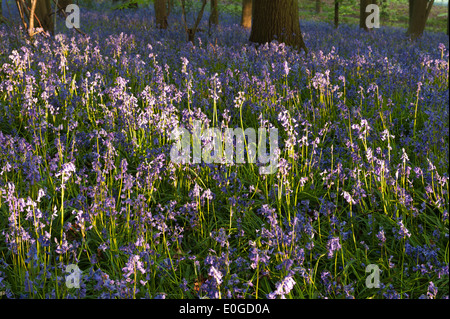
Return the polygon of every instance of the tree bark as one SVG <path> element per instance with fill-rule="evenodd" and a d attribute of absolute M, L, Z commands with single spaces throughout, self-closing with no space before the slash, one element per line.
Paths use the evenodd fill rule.
<path fill-rule="evenodd" d="M 218 4 L 218 0 L 211 0 L 210 5 L 210 9 L 211 11 L 209 19 L 209 25 L 218 25 L 219 23 Z"/>
<path fill-rule="evenodd" d="M 334 0 L 334 24 L 335 28 L 338 28 L 339 24 L 339 0 Z"/>
<path fill-rule="evenodd" d="M 32 19 L 30 16 L 32 5 L 32 0 L 27 0 L 24 4 L 29 9 L 24 12 L 27 19 L 30 23 L 29 27 L 29 31 L 35 28 L 43 28 L 43 30 L 48 32 L 52 34 L 54 33 L 54 25 L 53 20 L 51 15 L 52 11 L 50 0 L 36 0 L 35 11 Z"/>
<path fill-rule="evenodd" d="M 255 43 L 264 44 L 275 40 L 298 49 L 303 49 L 307 54 L 307 49 L 303 39 L 300 27 L 299 21 L 298 0 L 254 0 L 252 16 L 253 16 L 250 41 Z"/>
<path fill-rule="evenodd" d="M 174 4 L 173 5 L 173 0 L 168 0 L 167 3 L 167 16 L 170 16 L 171 11 L 172 12 Z"/>
<path fill-rule="evenodd" d="M 316 8 L 316 13 L 320 13 L 322 12 L 321 1 L 322 0 L 316 0 L 316 6 L 315 10 Z"/>
<path fill-rule="evenodd" d="M 154 5 L 156 20 L 156 26 L 161 29 L 167 29 L 168 25 L 167 16 L 167 8 L 166 1 L 164 0 L 156 0 L 154 1 Z"/>
<path fill-rule="evenodd" d="M 186 34 L 187 36 L 187 41 L 193 43 L 195 35 L 202 18 L 205 7 L 207 3 L 207 0 L 202 0 L 202 6 L 197 16 L 197 18 L 193 27 L 189 28 L 187 24 L 187 19 L 185 7 L 185 0 L 181 0 L 182 15 Z"/>
<path fill-rule="evenodd" d="M 31 0 L 31 6 L 29 22 L 29 28 L 28 33 L 29 31 L 29 36 L 32 38 L 34 35 L 34 27 L 35 13 L 37 2 L 37 0 Z"/>
<path fill-rule="evenodd" d="M 408 32 L 413 40 L 418 38 L 422 36 L 427 20 L 433 4 L 435 0 L 409 0 L 410 7 L 409 11 L 410 17 Z"/>
<path fill-rule="evenodd" d="M 412 28 L 412 13 L 414 5 L 414 0 L 408 0 L 409 5 L 408 10 L 409 15 L 408 26 L 408 33 L 410 33 L 410 31 Z"/>
<path fill-rule="evenodd" d="M 57 1 L 58 5 L 58 13 L 60 17 L 64 17 L 65 16 L 63 12 L 60 11 L 65 11 L 67 6 L 73 3 L 72 0 L 60 0 L 55 0 L 55 4 Z"/>
<path fill-rule="evenodd" d="M 252 0 L 243 0 L 242 3 L 242 11 L 241 22 L 241 26 L 245 28 L 250 29 L 252 24 Z"/>
<path fill-rule="evenodd" d="M 360 27 L 367 31 L 371 30 L 367 27 L 366 20 L 369 14 L 366 11 L 366 7 L 370 4 L 376 4 L 376 1 L 372 0 L 360 0 L 360 24 L 359 22 Z"/>
<path fill-rule="evenodd" d="M 65 10 L 67 6 L 73 3 L 72 0 L 58 0 L 58 8 L 64 10 Z"/>

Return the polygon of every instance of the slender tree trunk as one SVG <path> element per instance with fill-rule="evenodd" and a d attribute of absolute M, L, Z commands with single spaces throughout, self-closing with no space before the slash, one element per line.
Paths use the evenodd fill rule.
<path fill-rule="evenodd" d="M 188 42 L 194 42 L 194 38 L 197 30 L 202 18 L 205 7 L 207 3 L 207 0 L 202 0 L 202 6 L 199 12 L 198 13 L 197 18 L 193 27 L 189 28 L 187 24 L 187 19 L 185 7 L 185 0 L 181 0 L 182 15 L 186 34 Z"/>
<path fill-rule="evenodd" d="M 66 7 L 74 2 L 71 0 L 57 0 L 59 11 L 58 9 L 58 13 L 60 17 L 64 17 L 64 13 L 60 11 L 65 11 Z"/>
<path fill-rule="evenodd" d="M 173 0 L 168 0 L 167 3 L 167 16 L 170 16 L 171 11 L 172 13 L 173 7 Z"/>
<path fill-rule="evenodd" d="M 338 28 L 339 24 L 339 0 L 334 0 L 334 24 L 335 28 Z"/>
<path fill-rule="evenodd" d="M 360 0 L 360 19 L 359 24 L 360 28 L 362 28 L 366 30 L 368 30 L 366 23 L 367 14 L 365 10 L 368 4 L 369 4 L 369 0 Z"/>
<path fill-rule="evenodd" d="M 37 2 L 37 0 L 31 0 L 31 5 L 29 21 L 29 28 L 28 33 L 29 31 L 29 36 L 32 38 L 34 35 L 34 26 L 35 14 Z"/>
<path fill-rule="evenodd" d="M 371 4 L 376 4 L 376 0 L 360 0 L 360 28 L 362 28 L 367 31 L 368 31 L 372 30 L 368 28 L 366 22 L 366 20 L 369 15 L 370 14 L 366 12 L 366 7 Z"/>
<path fill-rule="evenodd" d="M 67 6 L 73 3 L 73 1 L 71 0 L 58 0 L 58 8 L 64 10 L 65 10 Z"/>
<path fill-rule="evenodd" d="M 252 28 L 251 27 L 252 21 L 252 0 L 243 0 L 242 3 L 242 7 L 241 26 L 248 29 Z"/>
<path fill-rule="evenodd" d="M 365 8 L 367 4 L 367 0 L 360 0 L 360 15 L 359 24 L 360 28 L 363 28 L 367 30 L 367 28 L 365 22 L 366 17 L 365 16 Z"/>
<path fill-rule="evenodd" d="M 156 26 L 161 29 L 167 29 L 168 25 L 167 16 L 167 9 L 166 0 L 156 0 L 154 1 L 154 5 L 156 20 Z"/>
<path fill-rule="evenodd" d="M 252 42 L 262 44 L 276 40 L 299 49 L 303 49 L 307 54 L 307 49 L 303 39 L 300 27 L 299 21 L 298 0 L 254 0 L 252 16 L 253 16 L 250 40 Z"/>
<path fill-rule="evenodd" d="M 408 10 L 409 15 L 408 26 L 408 33 L 410 33 L 410 31 L 412 28 L 412 13 L 414 4 L 414 0 L 408 0 L 409 5 Z"/>
<path fill-rule="evenodd" d="M 54 25 L 52 17 L 52 11 L 51 4 L 50 0 L 36 0 L 35 11 L 32 19 L 30 16 L 33 1 L 28 0 L 24 3 L 28 9 L 24 13 L 26 17 L 29 22 L 29 31 L 35 28 L 43 28 L 43 30 L 48 32 L 52 34 L 54 33 Z"/>
<path fill-rule="evenodd" d="M 314 9 L 316 9 L 316 13 L 320 13 L 322 12 L 321 1 L 322 0 L 315 0 L 316 4 L 316 8 Z"/>
<path fill-rule="evenodd" d="M 211 11 L 209 19 L 209 26 L 216 25 L 220 24 L 219 23 L 218 4 L 218 0 L 211 0 L 210 5 L 210 9 Z"/>
<path fill-rule="evenodd" d="M 416 39 L 422 36 L 427 20 L 433 4 L 435 0 L 414 0 L 410 2 L 410 6 L 412 3 L 412 7 L 410 7 L 410 19 L 408 31 L 412 39 Z"/>

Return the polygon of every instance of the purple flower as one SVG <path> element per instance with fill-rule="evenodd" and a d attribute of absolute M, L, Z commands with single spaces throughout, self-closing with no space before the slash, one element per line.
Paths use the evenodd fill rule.
<path fill-rule="evenodd" d="M 332 258 L 335 251 L 337 251 L 341 249 L 340 238 L 338 237 L 333 237 L 329 239 L 327 243 L 328 254 L 328 258 Z"/>
<path fill-rule="evenodd" d="M 421 178 L 423 176 L 423 172 L 421 168 L 419 167 L 415 167 L 414 169 L 415 175 L 416 173 L 417 178 Z"/>
<path fill-rule="evenodd" d="M 242 107 L 242 106 L 245 101 L 245 93 L 241 91 L 239 91 L 237 95 L 234 99 L 234 104 L 235 108 L 238 108 Z"/>
<path fill-rule="evenodd" d="M 399 220 L 397 223 L 397 225 L 401 228 L 397 231 L 399 232 L 396 232 L 396 228 L 394 226 L 393 230 L 394 234 L 397 239 L 404 239 L 411 236 L 411 234 L 407 228 L 404 225 L 402 220 Z"/>
<path fill-rule="evenodd" d="M 379 245 L 381 246 L 385 243 L 386 239 L 385 234 L 383 229 L 381 229 L 377 234 L 376 236 L 380 241 Z"/>
<path fill-rule="evenodd" d="M 383 292 L 383 296 L 387 299 L 401 299 L 401 295 L 393 289 L 392 283 L 384 294 Z"/>
<path fill-rule="evenodd" d="M 357 203 L 355 201 L 352 197 L 348 192 L 344 191 L 343 190 L 342 194 L 348 203 L 353 205 Z"/>
<path fill-rule="evenodd" d="M 283 63 L 283 67 L 284 75 L 287 76 L 289 75 L 290 68 L 287 61 L 284 61 Z"/>
<path fill-rule="evenodd" d="M 70 178 L 72 174 L 73 173 L 77 170 L 76 169 L 75 165 L 71 162 L 67 163 L 64 163 L 62 166 L 61 170 L 57 173 L 56 172 L 55 177 L 57 177 L 62 176 L 62 185 L 64 185 Z"/>
<path fill-rule="evenodd" d="M 226 233 L 225 229 L 224 228 L 220 228 L 219 231 L 214 231 L 211 233 L 211 237 L 220 244 L 221 248 L 222 247 L 229 245 L 228 241 L 228 237 L 229 237 Z"/>
<path fill-rule="evenodd" d="M 123 275 L 127 278 L 128 278 L 133 274 L 137 274 L 138 269 L 143 275 L 146 271 L 143 266 L 143 264 L 140 260 L 140 256 L 138 255 L 131 255 L 126 265 L 122 270 L 122 271 L 126 273 Z"/>
<path fill-rule="evenodd" d="M 217 269 L 213 266 L 211 266 L 208 274 L 215 280 L 217 285 L 221 285 L 223 281 L 222 278 L 223 278 L 223 274 Z"/>
<path fill-rule="evenodd" d="M 203 193 L 201 197 L 201 199 L 213 200 L 214 196 L 214 192 L 213 194 L 212 192 L 209 188 L 207 189 L 206 189 Z"/>
<path fill-rule="evenodd" d="M 267 297 L 269 299 L 274 299 L 278 296 L 282 297 L 281 298 L 281 299 L 285 299 L 285 295 L 289 294 L 295 285 L 296 283 L 290 274 L 289 276 L 284 277 L 281 281 L 276 284 L 276 290 L 268 294 Z"/>
<path fill-rule="evenodd" d="M 202 189 L 196 182 L 192 190 L 189 194 L 191 198 L 196 198 L 200 197 Z"/>
<path fill-rule="evenodd" d="M 183 74 L 187 74 L 187 65 L 189 64 L 189 60 L 187 58 L 183 57 L 181 57 L 182 65 L 182 72 Z"/>
<path fill-rule="evenodd" d="M 435 299 L 438 291 L 438 288 L 433 284 L 435 283 L 431 282 L 429 284 L 427 295 L 428 299 Z"/>

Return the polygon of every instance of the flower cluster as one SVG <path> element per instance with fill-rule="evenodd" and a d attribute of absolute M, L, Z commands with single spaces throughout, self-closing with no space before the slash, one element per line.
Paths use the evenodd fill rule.
<path fill-rule="evenodd" d="M 209 36 L 204 19 L 193 43 L 187 43 L 175 9 L 168 30 L 154 30 L 154 14 L 150 9 L 108 12 L 87 10 L 83 13 L 89 37 L 65 29 L 49 39 L 38 34 L 32 43 L 0 24 L 0 298 L 279 298 L 448 298 L 448 286 L 449 130 L 448 96 L 449 42 L 444 34 L 425 33 L 423 39 L 411 43 L 403 31 L 386 27 L 364 35 L 356 26 L 343 25 L 336 29 L 327 24 L 301 21 L 309 56 L 276 41 L 259 46 L 248 43 L 248 32 L 239 26 L 237 15 L 221 14 L 221 31 Z M 197 120 L 204 130 L 215 127 L 220 135 L 228 128 L 277 128 L 279 135 L 277 174 L 259 175 L 259 163 L 238 164 L 194 162 L 175 163 L 170 160 L 171 132 L 181 128 L 193 132 Z M 382 269 L 379 288 L 366 288 L 365 265 L 371 263 Z M 81 269 L 80 289 L 67 288 L 65 268 L 76 263 Z M 206 150 L 213 150 L 209 138 L 199 141 Z M 232 142 L 249 154 L 248 144 L 238 145 L 238 140 Z"/>

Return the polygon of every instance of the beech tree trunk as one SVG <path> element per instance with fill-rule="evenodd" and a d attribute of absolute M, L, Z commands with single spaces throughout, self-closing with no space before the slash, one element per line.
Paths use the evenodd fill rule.
<path fill-rule="evenodd" d="M 214 25 L 218 25 L 219 23 L 218 4 L 218 0 L 211 0 L 210 5 L 210 9 L 211 11 L 209 19 L 209 26 Z"/>
<path fill-rule="evenodd" d="M 412 9 L 414 4 L 414 0 L 408 0 L 409 5 L 408 10 L 409 8 L 408 14 L 409 12 L 408 28 L 408 33 L 411 28 L 412 18 Z"/>
<path fill-rule="evenodd" d="M 173 5 L 173 0 L 168 0 L 167 3 L 167 16 L 169 16 L 173 9 L 174 3 Z"/>
<path fill-rule="evenodd" d="M 335 28 L 338 28 L 339 24 L 339 0 L 334 0 L 334 24 Z"/>
<path fill-rule="evenodd" d="M 322 12 L 321 1 L 322 0 L 316 0 L 316 6 L 315 10 L 316 8 L 316 13 L 320 13 Z"/>
<path fill-rule="evenodd" d="M 360 0 L 360 19 L 359 24 L 360 28 L 367 30 L 367 27 L 365 22 L 366 18 L 366 16 L 365 9 L 368 3 L 368 0 Z"/>
<path fill-rule="evenodd" d="M 252 24 L 252 0 L 243 0 L 242 3 L 242 11 L 241 22 L 241 26 L 245 28 L 250 29 Z"/>
<path fill-rule="evenodd" d="M 254 0 L 252 16 L 253 15 L 250 39 L 251 42 L 262 44 L 275 40 L 298 49 L 303 49 L 307 54 L 307 49 L 303 39 L 300 27 L 299 21 L 298 0 Z"/>
<path fill-rule="evenodd" d="M 58 14 L 60 17 L 64 17 L 65 16 L 63 12 L 62 11 L 66 12 L 65 11 L 67 6 L 73 3 L 72 0 L 57 0 L 58 4 Z"/>
<path fill-rule="evenodd" d="M 412 39 L 416 39 L 422 36 L 427 20 L 433 4 L 435 0 L 409 0 L 409 15 L 410 17 L 408 31 Z"/>
<path fill-rule="evenodd" d="M 156 26 L 161 29 L 165 29 L 168 27 L 167 14 L 167 7 L 166 0 L 156 0 L 154 1 L 154 5 L 156 20 Z"/>
<path fill-rule="evenodd" d="M 58 8 L 64 10 L 65 10 L 67 6 L 73 3 L 72 0 L 58 0 Z"/>
<path fill-rule="evenodd" d="M 369 15 L 370 14 L 366 12 L 366 7 L 370 4 L 376 4 L 376 0 L 360 0 L 360 28 L 362 28 L 367 31 L 372 30 L 367 27 L 366 20 Z"/>

